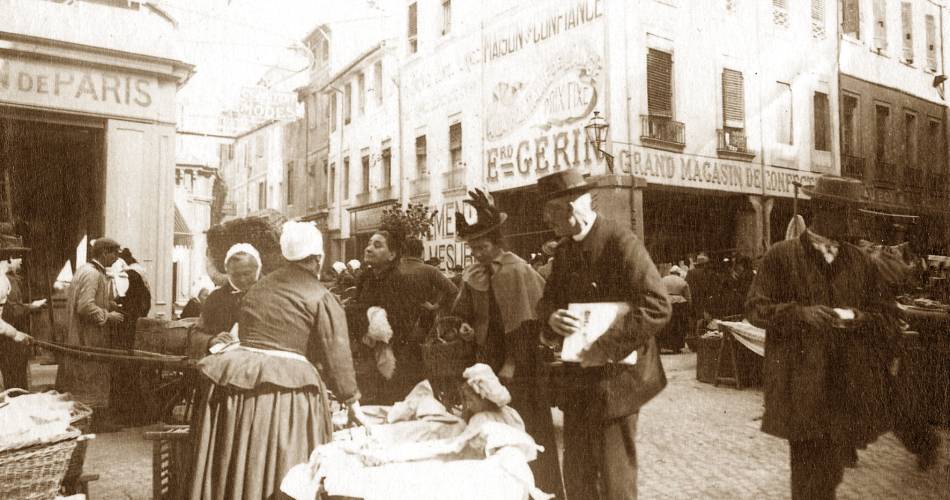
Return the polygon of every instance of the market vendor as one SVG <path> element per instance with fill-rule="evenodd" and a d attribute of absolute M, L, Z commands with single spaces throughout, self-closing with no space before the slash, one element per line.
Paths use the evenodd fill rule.
<path fill-rule="evenodd" d="M 226 254 L 224 265 L 227 273 L 228 281 L 225 285 L 216 289 L 209 294 L 202 308 L 200 319 L 196 327 L 196 332 L 208 341 L 208 347 L 214 344 L 231 340 L 227 335 L 238 321 L 240 310 L 240 302 L 248 290 L 260 279 L 262 263 L 259 253 L 256 248 L 247 243 L 239 243 L 232 246 Z"/>
<path fill-rule="evenodd" d="M 332 426 L 324 375 L 338 398 L 348 406 L 350 423 L 362 423 L 364 419 L 359 404 L 360 395 L 355 378 L 344 311 L 337 298 L 319 282 L 319 270 L 324 253 L 321 234 L 314 224 L 291 221 L 284 224 L 280 240 L 281 253 L 290 262 L 265 277 L 246 293 L 240 309 L 239 344 L 202 359 L 198 364 L 201 377 L 197 403 L 191 432 L 195 441 L 194 474 L 190 499 L 262 499 L 277 496 L 280 482 L 292 465 L 306 462 L 312 449 L 331 440 Z"/>
<path fill-rule="evenodd" d="M 465 202 L 476 208 L 477 221 L 468 225 L 461 213 L 456 215 L 458 237 L 467 243 L 475 260 L 464 272 L 461 290 L 452 313 L 458 315 L 474 328 L 477 360 L 491 367 L 511 390 L 513 407 L 524 417 L 526 429 L 546 450 L 531 465 L 539 487 L 563 499 L 563 491 L 550 404 L 545 395 L 538 356 L 539 329 L 538 316 L 535 308 L 543 293 L 545 281 L 527 262 L 505 248 L 503 230 L 508 215 L 496 208 L 490 195 L 476 189 Z"/>

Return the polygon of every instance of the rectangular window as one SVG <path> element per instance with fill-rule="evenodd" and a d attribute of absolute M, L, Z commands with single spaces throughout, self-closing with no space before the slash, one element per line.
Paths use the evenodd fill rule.
<path fill-rule="evenodd" d="M 415 142 L 415 149 L 417 178 L 421 178 L 426 176 L 429 174 L 427 166 L 427 152 L 426 135 L 416 137 Z"/>
<path fill-rule="evenodd" d="M 258 210 L 262 210 L 267 208 L 267 195 L 266 182 L 260 181 L 258 184 Z"/>
<path fill-rule="evenodd" d="M 334 92 L 328 96 L 330 103 L 330 119 L 329 117 L 330 125 L 330 130 L 335 131 L 337 126 L 338 104 L 338 95 Z"/>
<path fill-rule="evenodd" d="M 902 44 L 902 54 L 903 60 L 909 64 L 913 64 L 914 60 L 913 33 L 912 3 L 908 2 L 901 2 Z"/>
<path fill-rule="evenodd" d="M 343 99 L 343 113 L 344 125 L 351 124 L 352 103 L 353 97 L 352 87 L 352 83 L 347 83 L 345 87 Z"/>
<path fill-rule="evenodd" d="M 842 18 L 841 22 L 842 32 L 857 39 L 860 39 L 860 0 L 842 0 Z"/>
<path fill-rule="evenodd" d="M 408 19 L 407 34 L 409 54 L 415 54 L 418 49 L 417 26 L 417 3 L 413 3 L 408 6 Z"/>
<path fill-rule="evenodd" d="M 647 55 L 647 84 L 648 111 L 651 116 L 673 117 L 672 73 L 672 57 L 670 53 L 650 48 Z"/>
<path fill-rule="evenodd" d="M 461 123 L 455 123 L 449 126 L 449 150 L 450 154 L 449 163 L 449 170 L 454 170 L 459 168 L 462 160 L 462 127 Z"/>
<path fill-rule="evenodd" d="M 815 134 L 814 141 L 814 149 L 820 151 L 831 151 L 830 145 L 831 141 L 830 134 L 830 112 L 828 95 L 820 92 L 814 92 L 814 130 Z"/>
<path fill-rule="evenodd" d="M 451 32 L 452 16 L 451 0 L 442 0 L 442 35 L 446 35 Z"/>
<path fill-rule="evenodd" d="M 925 17 L 926 41 L 926 48 L 927 68 L 935 73 L 938 69 L 937 64 L 936 37 L 936 32 L 935 19 L 933 15 L 928 15 Z"/>
<path fill-rule="evenodd" d="M 843 94 L 841 104 L 842 105 L 841 142 L 842 154 L 848 156 L 857 156 L 858 147 L 857 140 L 857 128 L 858 100 L 855 96 Z"/>
<path fill-rule="evenodd" d="M 875 161 L 877 165 L 882 165 L 886 163 L 887 155 L 888 130 L 890 109 L 886 106 L 882 105 L 875 105 Z M 882 173 L 878 171 L 878 178 L 881 178 Z"/>
<path fill-rule="evenodd" d="M 917 168 L 918 162 L 918 134 L 917 115 L 913 112 L 905 112 L 904 129 L 904 159 L 911 168 Z"/>
<path fill-rule="evenodd" d="M 792 92 L 790 84 L 782 82 L 777 82 L 777 93 L 775 102 L 776 122 L 776 142 L 783 144 L 793 145 L 793 125 Z"/>
<path fill-rule="evenodd" d="M 382 187 L 387 188 L 391 186 L 392 163 L 391 146 L 389 141 L 384 141 L 382 148 L 381 158 L 382 164 L 382 181 L 381 183 Z"/>
<path fill-rule="evenodd" d="M 371 174 L 370 167 L 370 158 L 368 154 L 364 154 L 361 158 L 361 193 L 369 193 L 370 189 L 370 178 Z"/>
<path fill-rule="evenodd" d="M 358 106 L 358 112 L 361 117 L 365 113 L 366 95 L 365 74 L 361 72 L 357 77 Z"/>
<path fill-rule="evenodd" d="M 744 81 L 742 72 L 729 69 L 723 69 L 722 76 L 723 121 L 724 128 L 744 129 Z"/>
<path fill-rule="evenodd" d="M 350 199 L 350 160 L 349 156 L 346 156 L 343 161 L 343 188 L 342 192 L 344 201 Z"/>
<path fill-rule="evenodd" d="M 286 202 L 287 206 L 292 206 L 294 202 L 294 162 L 292 161 L 287 163 L 286 186 L 287 191 L 286 196 Z"/>
<path fill-rule="evenodd" d="M 382 61 L 377 61 L 374 66 L 374 76 L 375 82 L 374 84 L 376 97 L 376 101 L 378 105 L 382 105 L 384 101 L 384 89 L 383 68 Z"/>
<path fill-rule="evenodd" d="M 885 51 L 887 48 L 887 36 L 886 13 L 886 0 L 873 0 L 874 38 L 874 43 L 873 48 L 879 51 Z"/>
<path fill-rule="evenodd" d="M 328 196 L 330 204 L 334 204 L 336 200 L 335 201 L 336 187 L 336 167 L 335 163 L 331 163 L 329 167 L 328 184 Z"/>

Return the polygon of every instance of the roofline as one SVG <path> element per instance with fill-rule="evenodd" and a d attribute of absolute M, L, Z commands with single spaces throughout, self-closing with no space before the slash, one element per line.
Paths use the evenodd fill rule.
<path fill-rule="evenodd" d="M 326 84 L 321 87 L 318 91 L 323 92 L 339 79 L 346 75 L 357 66 L 365 60 L 386 48 L 387 46 L 386 41 L 381 41 L 375 46 L 369 49 L 355 58 L 352 62 L 326 80 Z"/>
<path fill-rule="evenodd" d="M 236 135 L 234 138 L 236 140 L 251 134 L 269 126 L 280 122 L 280 120 L 276 120 L 272 119 L 273 120 L 268 120 L 247 131 Z"/>

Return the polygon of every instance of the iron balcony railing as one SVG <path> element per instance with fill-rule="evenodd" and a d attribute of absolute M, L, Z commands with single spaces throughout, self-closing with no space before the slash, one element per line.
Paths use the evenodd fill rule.
<path fill-rule="evenodd" d="M 717 150 L 720 152 L 749 153 L 747 145 L 747 137 L 744 130 L 736 129 L 717 129 L 718 139 L 718 146 Z"/>
<path fill-rule="evenodd" d="M 865 163 L 864 158 L 846 154 L 842 154 L 841 158 L 842 172 L 842 176 L 859 179 L 863 179 L 865 176 Z"/>
<path fill-rule="evenodd" d="M 685 146 L 685 125 L 681 122 L 674 121 L 670 117 L 651 115 L 641 115 L 642 134 L 641 138 L 665 143 L 678 146 Z"/>

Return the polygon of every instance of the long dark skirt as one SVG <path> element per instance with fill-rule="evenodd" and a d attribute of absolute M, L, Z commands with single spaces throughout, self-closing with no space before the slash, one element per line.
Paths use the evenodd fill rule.
<path fill-rule="evenodd" d="M 198 403 L 193 417 L 192 436 L 194 440 L 194 474 L 190 498 L 224 500 L 287 498 L 279 490 L 280 483 L 289 469 L 295 465 L 307 462 L 311 452 L 316 446 L 330 441 L 332 432 L 331 415 L 324 387 L 307 386 L 295 389 L 287 389 L 268 384 L 251 390 L 216 385 L 206 378 L 202 377 Z"/>

